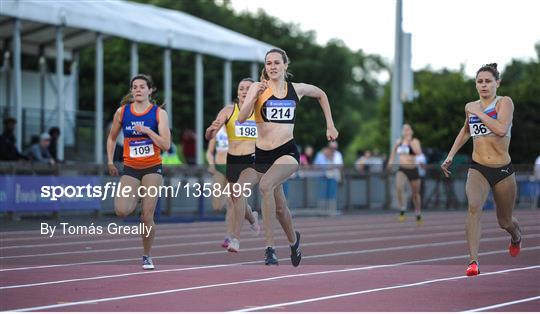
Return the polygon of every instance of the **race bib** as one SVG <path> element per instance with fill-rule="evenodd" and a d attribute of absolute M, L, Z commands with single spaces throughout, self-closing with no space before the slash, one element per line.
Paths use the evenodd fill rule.
<path fill-rule="evenodd" d="M 266 117 L 268 121 L 293 121 L 295 113 L 295 102 L 292 100 L 268 100 L 266 103 Z"/>
<path fill-rule="evenodd" d="M 471 136 L 475 137 L 476 136 L 486 135 L 492 133 L 490 129 L 483 124 L 479 118 L 475 116 L 471 116 L 469 119 L 469 129 Z"/>
<path fill-rule="evenodd" d="M 235 123 L 235 136 L 240 137 L 257 138 L 257 129 L 256 122 L 254 121 L 246 121 L 243 123 L 239 123 L 237 120 Z"/>
<path fill-rule="evenodd" d="M 153 143 L 151 139 L 147 139 L 143 140 L 138 140 L 129 142 L 130 150 L 130 157 L 133 158 L 139 158 L 153 156 L 154 154 L 154 147 Z"/>

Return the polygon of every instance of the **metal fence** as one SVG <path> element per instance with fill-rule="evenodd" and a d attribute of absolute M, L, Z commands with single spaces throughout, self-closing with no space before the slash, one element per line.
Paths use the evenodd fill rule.
<path fill-rule="evenodd" d="M 88 184 L 104 187 L 118 182 L 118 178 L 107 176 L 106 167 L 88 163 L 75 163 L 61 164 L 54 167 L 30 163 L 14 162 L 16 163 L 0 163 L 0 213 L 9 216 L 28 216 L 54 213 L 58 215 L 71 215 L 92 212 L 98 215 L 112 215 L 114 211 L 114 200 L 111 196 L 104 199 L 64 197 L 55 201 L 41 197 L 43 186 L 80 186 Z M 302 168 L 283 185 L 289 206 L 295 215 L 334 215 L 359 211 L 386 210 L 397 208 L 395 193 L 395 176 L 392 172 L 369 173 L 359 173 L 353 168 L 344 168 L 338 178 L 329 175 L 324 169 Z M 186 183 L 190 187 L 212 183 L 212 177 L 204 167 L 188 166 L 184 165 L 176 167 L 164 167 L 164 185 L 179 188 L 181 192 L 175 197 L 161 197 L 157 211 L 160 218 L 199 220 L 222 219 L 224 214 L 213 212 L 210 197 L 196 197 L 192 194 L 186 193 Z M 455 170 L 451 179 L 444 178 L 436 165 L 430 165 L 423 181 L 423 210 L 466 210 L 465 184 L 467 167 Z M 539 182 L 532 178 L 532 167 L 528 165 L 516 165 L 517 171 L 518 192 L 516 206 L 522 208 L 538 208 Z M 261 197 L 258 188 L 254 187 L 248 201 L 254 209 L 260 210 Z M 490 197 L 486 203 L 487 208 L 493 208 L 493 201 Z"/>

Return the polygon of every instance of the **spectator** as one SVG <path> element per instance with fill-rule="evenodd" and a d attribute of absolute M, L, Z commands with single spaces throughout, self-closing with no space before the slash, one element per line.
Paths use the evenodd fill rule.
<path fill-rule="evenodd" d="M 196 136 L 195 132 L 191 129 L 188 129 L 183 132 L 181 139 L 182 144 L 182 148 L 184 159 L 187 164 L 192 165 L 196 164 Z"/>
<path fill-rule="evenodd" d="M 373 154 L 369 160 L 370 167 L 370 171 L 373 173 L 380 173 L 384 171 L 384 165 L 386 161 L 386 157 L 383 155 L 381 155 L 378 149 L 373 150 Z"/>
<path fill-rule="evenodd" d="M 370 162 L 372 155 L 370 150 L 366 150 L 362 155 L 360 151 L 359 153 L 360 157 L 356 160 L 355 164 L 355 168 L 361 173 L 364 173 L 369 171 L 370 166 Z"/>
<path fill-rule="evenodd" d="M 55 165 L 55 162 L 49 151 L 49 148 L 51 140 L 51 136 L 47 133 L 43 133 L 40 135 L 40 139 L 39 143 L 33 144 L 29 149 L 28 154 L 31 159 L 35 162 L 42 163 L 47 163 L 51 165 Z"/>
<path fill-rule="evenodd" d="M 311 145 L 307 145 L 304 150 L 300 157 L 300 165 L 305 166 L 307 166 L 313 164 L 313 158 L 314 150 L 312 146 Z"/>
<path fill-rule="evenodd" d="M 321 166 L 326 169 L 326 176 L 329 178 L 334 178 L 337 182 L 341 182 L 341 169 L 343 166 L 343 158 L 341 152 L 338 151 L 338 146 L 337 142 L 330 142 L 327 146 L 322 149 L 317 155 L 315 159 L 314 164 L 315 165 Z"/>
<path fill-rule="evenodd" d="M 163 165 L 180 165 L 183 163 L 180 159 L 177 154 L 177 146 L 172 141 L 169 150 L 167 151 L 162 150 L 161 152 L 162 162 Z M 171 139 L 173 136 L 173 131 L 174 130 L 170 129 L 171 135 Z"/>
<path fill-rule="evenodd" d="M 28 158 L 19 152 L 16 146 L 15 136 L 14 132 L 17 121 L 13 118 L 8 117 L 4 119 L 4 127 L 3 132 L 0 136 L 0 160 L 9 161 L 28 160 Z"/>
<path fill-rule="evenodd" d="M 58 158 L 57 157 L 57 153 L 58 139 L 60 135 L 60 129 L 55 126 L 50 128 L 48 132 L 51 137 L 51 140 L 50 145 L 48 149 L 50 154 L 55 161 L 55 162 L 59 162 Z"/>

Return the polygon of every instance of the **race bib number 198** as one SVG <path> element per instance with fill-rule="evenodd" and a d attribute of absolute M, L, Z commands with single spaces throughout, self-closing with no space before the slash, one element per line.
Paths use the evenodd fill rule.
<path fill-rule="evenodd" d="M 243 123 L 239 123 L 237 120 L 235 123 L 235 135 L 238 137 L 242 137 L 257 138 L 257 129 L 256 122 L 254 121 L 246 121 Z"/>
<path fill-rule="evenodd" d="M 153 143 L 151 139 L 146 139 L 144 140 L 140 140 L 132 141 L 129 143 L 130 149 L 130 157 L 133 158 L 139 158 L 153 156 L 154 154 L 154 150 Z"/>

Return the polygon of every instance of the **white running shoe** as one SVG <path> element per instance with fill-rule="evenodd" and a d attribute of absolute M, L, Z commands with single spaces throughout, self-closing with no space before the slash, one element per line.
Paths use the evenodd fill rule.
<path fill-rule="evenodd" d="M 232 238 L 230 241 L 229 246 L 228 244 L 227 250 L 232 253 L 238 253 L 239 251 L 239 240 L 235 238 Z"/>
<path fill-rule="evenodd" d="M 257 211 L 253 211 L 252 213 L 254 218 L 254 223 L 250 225 L 251 230 L 253 231 L 254 235 L 258 236 L 260 234 L 260 230 L 261 228 L 259 224 L 259 222 L 258 215 L 259 215 Z"/>
<path fill-rule="evenodd" d="M 142 266 L 143 270 L 154 270 L 154 265 L 152 261 L 151 257 L 147 256 L 143 256 L 142 261 L 143 259 Z"/>

